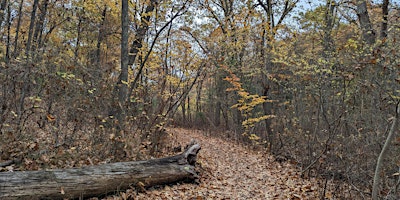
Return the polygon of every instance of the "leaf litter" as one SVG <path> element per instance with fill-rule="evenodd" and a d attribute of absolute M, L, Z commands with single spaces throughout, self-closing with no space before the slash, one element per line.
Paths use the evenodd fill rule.
<path fill-rule="evenodd" d="M 122 192 L 117 196 L 110 196 L 105 199 L 150 199 L 159 200 L 182 199 L 194 200 L 217 199 L 241 199 L 245 200 L 252 199 L 287 199 L 291 200 L 310 199 L 320 199 L 318 181 L 312 178 L 304 179 L 300 177 L 300 170 L 288 162 L 281 163 L 274 161 L 274 157 L 262 151 L 258 151 L 252 150 L 234 142 L 224 140 L 220 138 L 205 135 L 203 131 L 178 128 L 173 128 L 168 130 L 169 136 L 168 143 L 173 146 L 180 146 L 189 143 L 193 138 L 201 144 L 202 148 L 198 154 L 197 167 L 200 173 L 199 180 L 195 183 L 179 183 L 156 188 L 151 188 L 143 192 L 138 192 L 133 189 Z M 329 199 L 330 192 L 326 190 L 325 199 Z"/>

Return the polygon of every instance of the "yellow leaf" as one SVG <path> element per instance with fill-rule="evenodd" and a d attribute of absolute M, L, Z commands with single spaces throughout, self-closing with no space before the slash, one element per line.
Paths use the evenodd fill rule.
<path fill-rule="evenodd" d="M 49 122 L 51 122 L 55 121 L 56 118 L 54 118 L 56 117 L 50 114 L 47 114 L 47 118 Z"/>

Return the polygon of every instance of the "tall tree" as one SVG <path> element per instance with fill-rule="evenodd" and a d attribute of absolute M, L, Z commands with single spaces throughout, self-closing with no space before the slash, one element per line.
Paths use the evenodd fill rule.
<path fill-rule="evenodd" d="M 21 21 L 23 15 L 22 10 L 24 2 L 24 0 L 21 0 L 19 4 L 18 15 L 17 25 L 15 31 L 14 48 L 13 52 L 13 56 L 15 59 L 18 55 L 19 54 L 18 49 L 18 40 L 20 31 Z"/>
<path fill-rule="evenodd" d="M 389 0 L 383 0 L 382 7 L 382 23 L 381 27 L 380 38 L 382 39 L 386 38 L 388 33 L 387 34 L 388 28 L 388 23 L 389 7 Z"/>
<path fill-rule="evenodd" d="M 6 13 L 4 12 L 6 12 L 7 4 L 8 0 L 2 0 L 0 3 L 0 28 L 4 20 L 4 17 Z"/>
<path fill-rule="evenodd" d="M 150 0 L 150 1 L 145 10 L 141 15 L 141 16 L 140 24 L 135 34 L 134 40 L 132 44 L 131 45 L 129 55 L 129 61 L 128 65 L 133 65 L 135 62 L 138 54 L 143 45 L 143 42 L 146 36 L 147 31 L 148 31 L 151 19 L 152 14 L 151 14 L 155 9 L 158 3 L 158 0 Z M 128 71 L 124 69 L 124 73 Z"/>
<path fill-rule="evenodd" d="M 121 16 L 123 29 L 122 33 L 123 35 L 121 39 L 121 69 L 120 73 L 116 87 L 118 94 L 118 107 L 117 111 L 119 123 L 124 123 L 123 121 L 125 117 L 125 108 L 128 95 L 128 72 L 129 66 L 134 64 L 138 54 L 143 44 L 144 39 L 149 28 L 150 20 L 153 12 L 157 4 L 157 0 L 151 0 L 142 14 L 141 12 L 141 19 L 139 27 L 135 34 L 134 40 L 131 46 L 130 51 L 125 52 L 124 48 L 128 48 L 124 42 L 128 42 L 127 38 L 129 38 L 129 11 L 128 7 L 129 5 L 127 2 L 123 1 L 122 13 L 125 13 Z M 138 74 L 142 73 L 139 70 Z"/>
<path fill-rule="evenodd" d="M 29 57 L 31 49 L 31 44 L 33 35 L 33 31 L 36 18 L 36 13 L 38 5 L 39 0 L 34 0 L 31 14 L 30 23 L 28 33 L 28 37 L 26 45 L 26 50 L 25 54 L 27 58 Z"/>
<path fill-rule="evenodd" d="M 381 174 L 381 170 L 384 163 L 384 160 L 388 153 L 389 147 L 391 142 L 394 140 L 395 136 L 395 130 L 398 130 L 397 127 L 398 122 L 400 113 L 400 102 L 398 102 L 396 106 L 396 108 L 394 116 L 392 119 L 393 121 L 389 132 L 383 147 L 377 160 L 374 177 L 373 180 L 372 195 L 372 199 L 374 200 L 378 200 L 379 187 L 381 178 L 380 179 Z"/>
<path fill-rule="evenodd" d="M 117 117 L 119 121 L 119 125 L 121 129 L 123 129 L 126 113 L 125 106 L 125 102 L 127 97 L 128 87 L 128 75 L 129 53 L 128 49 L 129 29 L 129 5 L 128 0 L 122 0 L 121 17 L 122 32 L 121 33 L 121 71 L 117 85 L 118 95 L 118 112 Z"/>
<path fill-rule="evenodd" d="M 334 46 L 332 36 L 332 31 L 334 26 L 335 18 L 335 14 L 336 2 L 333 0 L 329 0 L 327 1 L 326 2 L 325 13 L 325 17 L 324 36 L 323 42 L 324 46 L 324 54 L 325 54 L 333 50 L 334 48 Z M 327 56 L 326 54 L 325 57 Z"/>
<path fill-rule="evenodd" d="M 213 111 L 212 115 L 213 121 L 213 125 L 217 127 L 221 125 L 221 119 L 224 120 L 223 126 L 228 129 L 229 123 L 229 103 L 226 89 L 229 87 L 224 79 L 227 75 L 222 66 L 229 65 L 230 68 L 238 68 L 239 65 L 237 56 L 240 51 L 234 52 L 235 44 L 238 40 L 237 28 L 235 22 L 235 15 L 240 11 L 233 6 L 240 2 L 233 0 L 220 0 L 216 1 L 206 1 L 202 4 L 209 14 L 211 19 L 217 23 L 217 25 L 209 36 L 214 39 L 209 45 L 208 49 L 212 49 L 213 56 L 211 56 L 216 69 L 213 79 L 214 79 L 213 88 L 210 92 L 216 94 L 210 95 L 212 104 L 211 108 Z"/>
<path fill-rule="evenodd" d="M 43 0 L 42 4 L 40 8 L 41 14 L 40 12 L 39 20 L 36 24 L 33 36 L 32 52 L 31 53 L 32 57 L 36 56 L 35 55 L 35 51 L 38 47 L 39 49 L 39 45 L 41 42 L 41 37 L 44 30 L 44 24 L 46 17 L 47 13 L 47 9 L 49 0 Z"/>
<path fill-rule="evenodd" d="M 12 18 L 11 11 L 12 13 L 10 3 L 8 3 L 7 10 L 7 39 L 6 50 L 6 54 L 5 59 L 7 64 L 8 63 L 10 58 L 10 54 L 11 38 L 11 30 Z"/>
<path fill-rule="evenodd" d="M 356 11 L 360 25 L 362 32 L 364 41 L 368 44 L 370 45 L 374 44 L 376 39 L 376 35 L 371 22 L 370 19 L 367 7 L 367 1 L 365 0 L 357 0 L 356 3 Z"/>
<path fill-rule="evenodd" d="M 74 62 L 77 63 L 79 59 L 79 54 L 81 43 L 82 34 L 83 28 L 83 23 L 85 12 L 85 7 L 82 7 L 77 11 L 78 21 L 76 28 L 76 42 L 74 52 Z"/>
<path fill-rule="evenodd" d="M 265 13 L 266 17 L 266 26 L 265 25 L 261 36 L 262 40 L 261 55 L 264 68 L 263 70 L 262 86 L 263 90 L 262 95 L 269 98 L 271 91 L 271 84 L 269 79 L 268 74 L 276 70 L 272 61 L 272 58 L 269 49 L 271 49 L 271 44 L 274 43 L 277 31 L 284 20 L 296 6 L 299 0 L 285 0 L 282 5 L 276 4 L 270 0 L 266 0 L 266 3 L 262 0 L 257 0 L 259 6 L 261 6 Z M 271 126 L 271 119 L 267 118 L 265 121 L 265 126 L 268 136 L 268 141 L 271 146 L 274 141 L 274 135 Z M 272 115 L 272 104 L 269 100 L 263 103 L 263 110 L 265 116 Z M 277 16 L 278 21 L 274 20 Z M 280 13 L 277 11 L 281 10 Z M 281 7 L 279 10 L 279 5 Z"/>
<path fill-rule="evenodd" d="M 97 67 L 100 63 L 101 59 L 100 55 L 101 57 L 101 45 L 103 41 L 106 29 L 105 28 L 105 24 L 107 12 L 107 5 L 104 5 L 104 6 L 101 17 L 101 21 L 99 25 L 99 30 L 97 42 L 96 49 L 96 62 L 95 60 Z"/>

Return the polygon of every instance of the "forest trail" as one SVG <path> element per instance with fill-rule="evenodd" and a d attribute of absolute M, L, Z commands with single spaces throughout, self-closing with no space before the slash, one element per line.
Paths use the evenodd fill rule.
<path fill-rule="evenodd" d="M 319 199 L 319 190 L 317 186 L 317 180 L 313 179 L 304 179 L 300 178 L 300 172 L 292 165 L 288 163 L 280 163 L 275 161 L 271 155 L 247 149 L 241 145 L 218 138 L 210 136 L 206 136 L 202 131 L 177 128 L 168 129 L 169 137 L 173 146 L 185 145 L 189 143 L 191 139 L 195 139 L 201 144 L 202 148 L 198 156 L 198 162 L 200 166 L 201 176 L 198 184 L 177 184 L 161 188 L 148 190 L 145 193 L 133 194 L 134 199 L 193 199 L 197 200 L 206 199 L 241 199 L 245 200 L 252 199 L 288 199 L 292 200 L 303 199 Z M 324 196 L 329 198 L 330 195 L 328 191 Z"/>

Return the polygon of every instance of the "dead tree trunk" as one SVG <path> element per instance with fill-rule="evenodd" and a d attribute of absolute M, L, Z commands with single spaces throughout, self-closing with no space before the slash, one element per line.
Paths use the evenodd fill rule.
<path fill-rule="evenodd" d="M 183 153 L 175 156 L 157 159 L 142 161 L 113 163 L 96 166 L 89 166 L 81 168 L 29 171 L 7 172 L 0 173 L 0 199 L 53 199 L 80 198 L 105 195 L 105 194 L 122 190 L 132 187 L 137 187 L 141 188 L 156 185 L 176 182 L 178 181 L 195 179 L 196 175 L 194 168 L 197 154 L 201 147 L 199 144 L 193 144 Z"/>

